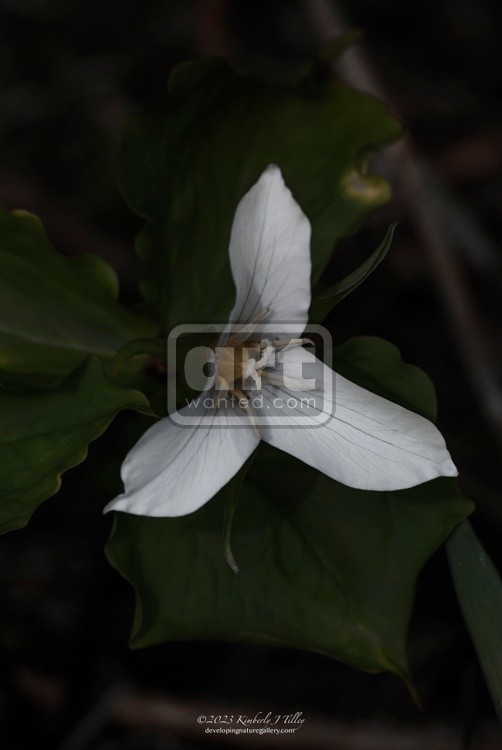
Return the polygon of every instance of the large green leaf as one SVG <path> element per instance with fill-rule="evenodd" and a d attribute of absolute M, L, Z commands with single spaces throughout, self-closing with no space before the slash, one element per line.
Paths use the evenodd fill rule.
<path fill-rule="evenodd" d="M 233 517 L 232 548 L 241 570 L 238 576 L 229 569 L 222 552 L 223 521 L 226 496 L 224 490 L 198 512 L 183 518 L 146 518 L 117 513 L 107 552 L 110 561 L 135 588 L 137 604 L 132 636 L 133 646 L 145 646 L 165 640 L 214 639 L 293 646 L 320 652 L 369 671 L 389 670 L 408 678 L 405 639 L 416 578 L 425 561 L 473 506 L 460 496 L 454 480 L 442 479 L 402 492 L 362 492 L 344 487 L 278 451 L 262 445 L 249 472 Z M 373 379 L 387 395 L 395 389 L 397 402 L 406 402 L 422 414 L 434 411 L 434 395 L 425 374 L 404 364 L 391 345 L 370 338 L 367 357 L 362 356 L 364 339 L 353 344 L 355 380 Z M 349 343 L 345 347 L 345 372 L 350 371 Z M 380 380 L 386 362 L 386 379 Z"/>
<path fill-rule="evenodd" d="M 434 386 L 431 381 L 420 368 L 403 361 L 398 348 L 386 340 L 376 337 L 359 336 L 351 339 L 333 351 L 333 369 L 359 385 L 418 413 L 435 423 L 437 414 L 437 403 Z"/>
<path fill-rule="evenodd" d="M 115 385 L 108 381 L 99 358 L 91 357 L 56 388 L 28 386 L 0 390 L 0 533 L 24 526 L 33 512 L 43 500 L 56 493 L 60 485 L 62 472 L 86 459 L 88 444 L 102 433 L 119 410 L 127 408 L 148 411 L 148 402 L 140 392 Z"/>
<path fill-rule="evenodd" d="M 223 558 L 221 544 L 223 501 L 220 495 L 195 514 L 179 519 L 140 518 L 118 513 L 107 551 L 110 561 L 135 587 L 138 599 L 131 645 L 144 646 L 168 640 L 213 639 L 292 646 L 320 652 L 369 671 L 389 670 L 407 676 L 404 644 L 416 576 L 424 563 L 471 507 L 461 500 L 452 482 L 441 481 L 403 493 L 362 493 L 320 478 L 284 456 L 284 468 L 277 460 L 277 484 L 266 493 L 249 484 L 245 486 L 234 518 L 233 549 L 239 561 L 240 574 L 236 577 Z M 307 477 L 313 481 L 308 494 L 298 499 L 297 483 L 305 483 Z"/>
<path fill-rule="evenodd" d="M 178 66 L 170 76 L 168 100 L 153 111 L 130 118 L 124 130 L 120 164 L 122 190 L 132 209 L 149 221 L 138 240 L 138 252 L 149 264 L 149 275 L 144 284 L 144 293 L 166 328 L 178 322 L 225 320 L 233 301 L 234 291 L 228 264 L 228 245 L 231 223 L 238 202 L 270 162 L 278 164 L 290 189 L 312 223 L 313 279 L 317 278 L 329 259 L 336 239 L 354 231 L 372 210 L 387 200 L 390 191 L 382 178 L 364 175 L 364 159 L 369 150 L 397 138 L 400 130 L 383 104 L 332 79 L 331 74 L 306 76 L 295 84 L 269 85 L 236 73 L 221 60 L 203 59 Z"/>
<path fill-rule="evenodd" d="M 124 308 L 117 300 L 117 281 L 113 270 L 97 257 L 85 254 L 71 259 L 58 254 L 51 246 L 37 217 L 23 212 L 9 213 L 0 209 L 0 383 L 7 384 L 28 382 L 55 383 L 82 363 L 88 355 L 98 355 L 106 362 L 111 360 L 119 348 L 132 339 L 155 334 L 152 322 Z"/>

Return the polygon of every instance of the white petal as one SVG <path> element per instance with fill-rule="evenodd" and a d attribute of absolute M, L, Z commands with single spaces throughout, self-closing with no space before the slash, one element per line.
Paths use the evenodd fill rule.
<path fill-rule="evenodd" d="M 307 322 L 311 296 L 310 287 L 311 262 L 310 257 L 310 223 L 286 186 L 278 166 L 270 165 L 262 174 L 258 181 L 242 199 L 237 208 L 232 228 L 229 252 L 232 272 L 236 288 L 236 301 L 230 317 L 230 322 L 249 322 L 257 318 L 265 309 L 269 310 L 262 331 L 273 330 L 273 323 L 285 322 L 298 324 L 298 336 L 302 333 Z"/>
<path fill-rule="evenodd" d="M 251 425 L 230 409 L 210 410 L 200 407 L 195 411 L 186 407 L 176 413 L 186 418 L 187 414 L 193 414 L 196 421 L 192 426 L 181 426 L 173 422 L 170 417 L 160 420 L 147 431 L 127 456 L 122 466 L 121 474 L 125 489 L 123 493 L 106 506 L 105 511 L 114 510 L 139 515 L 159 517 L 186 515 L 198 509 L 208 501 L 235 475 L 256 447 L 259 439 Z M 213 425 L 201 422 L 213 413 L 219 419 L 219 424 Z M 226 424 L 221 424 L 223 417 Z"/>
<path fill-rule="evenodd" d="M 286 414 L 291 418 L 289 427 L 274 426 L 274 416 L 269 420 L 269 425 L 262 430 L 262 439 L 296 457 L 334 479 L 351 487 L 367 490 L 396 490 L 408 488 L 441 476 L 456 476 L 457 472 L 442 436 L 432 422 L 358 386 L 333 371 L 305 350 L 293 349 L 284 353 L 285 373 L 289 378 L 298 379 L 306 376 L 317 381 L 316 390 L 299 392 L 280 386 L 263 384 L 265 414 L 279 415 L 283 421 Z M 317 403 L 309 405 L 305 399 L 317 397 Z M 283 408 L 276 408 L 282 399 Z"/>

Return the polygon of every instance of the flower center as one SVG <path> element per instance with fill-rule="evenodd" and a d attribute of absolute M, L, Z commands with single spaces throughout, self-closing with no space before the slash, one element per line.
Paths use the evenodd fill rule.
<path fill-rule="evenodd" d="M 302 346 L 308 343 L 313 344 L 308 338 L 279 338 L 258 340 L 257 325 L 268 315 L 268 310 L 264 310 L 251 322 L 235 329 L 229 336 L 224 346 L 215 346 L 213 363 L 215 367 L 214 389 L 218 406 L 225 402 L 228 395 L 237 400 L 238 404 L 248 415 L 258 435 L 260 435 L 259 425 L 253 409 L 248 391 L 260 390 L 262 385 L 262 377 L 266 377 L 269 383 L 282 386 L 289 386 L 304 389 L 303 382 L 284 377 L 275 371 L 277 353 L 289 348 Z"/>
<path fill-rule="evenodd" d="M 268 340 L 260 342 L 249 342 L 245 344 L 239 341 L 235 343 L 230 339 L 225 347 L 217 347 L 215 360 L 216 370 L 215 390 L 230 392 L 260 388 L 262 371 L 267 366 L 273 366 L 275 349 Z"/>
<path fill-rule="evenodd" d="M 237 382 L 242 378 L 250 359 L 248 348 L 242 345 L 238 346 L 229 345 L 224 347 L 218 347 L 216 351 L 216 386 L 217 390 L 231 390 Z"/>

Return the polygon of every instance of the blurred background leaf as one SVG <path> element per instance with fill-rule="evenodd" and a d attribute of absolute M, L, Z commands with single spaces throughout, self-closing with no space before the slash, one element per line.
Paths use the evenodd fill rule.
<path fill-rule="evenodd" d="M 455 530 L 447 544 L 448 556 L 452 577 L 459 602 L 491 694 L 499 720 L 502 722 L 502 583 L 499 573 L 477 537 L 470 523 L 466 521 Z"/>

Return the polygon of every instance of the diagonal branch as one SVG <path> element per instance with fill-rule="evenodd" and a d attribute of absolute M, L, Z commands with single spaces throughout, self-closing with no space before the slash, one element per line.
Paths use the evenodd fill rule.
<path fill-rule="evenodd" d="M 500 274 L 500 259 L 491 244 L 465 209 L 434 176 L 417 151 L 411 139 L 408 135 L 386 151 L 382 158 L 388 171 L 398 188 L 410 219 L 426 250 L 431 271 L 438 287 L 463 364 L 486 420 L 502 453 L 502 379 L 494 360 L 492 348 L 468 286 L 464 272 L 452 245 L 461 246 L 471 260 L 475 257 L 478 264 L 486 272 Z M 393 112 L 399 111 L 374 74 L 370 64 L 360 49 L 349 49 L 336 65 L 337 70 L 349 84 L 388 102 Z M 348 29 L 342 14 L 336 3 L 330 0 L 303 0 L 304 10 L 323 42 L 346 34 Z M 448 212 L 448 222 L 445 222 L 444 210 Z"/>

